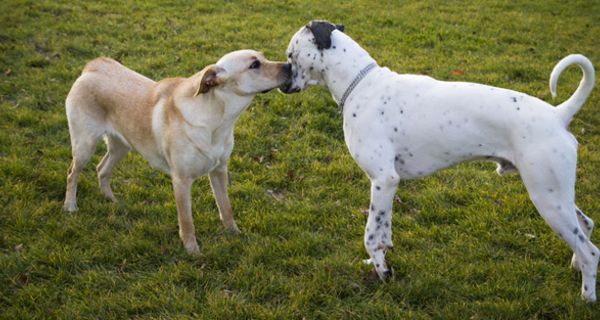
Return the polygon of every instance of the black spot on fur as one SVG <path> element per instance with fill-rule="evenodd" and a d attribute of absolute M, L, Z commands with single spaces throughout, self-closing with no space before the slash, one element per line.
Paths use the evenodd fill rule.
<path fill-rule="evenodd" d="M 383 216 L 384 214 L 385 216 L 385 211 L 380 211 L 379 214 Z"/>
<path fill-rule="evenodd" d="M 515 104 L 517 102 L 517 98 L 515 97 L 511 97 L 511 99 Z"/>
<path fill-rule="evenodd" d="M 382 188 L 379 186 L 374 187 L 377 189 L 375 190 L 379 190 Z"/>
<path fill-rule="evenodd" d="M 319 50 L 328 49 L 331 47 L 331 33 L 336 30 L 336 26 L 330 22 L 324 21 L 313 20 L 306 26 L 313 34 L 315 38 L 315 43 Z"/>
<path fill-rule="evenodd" d="M 579 231 L 578 228 L 576 228 L 573 230 L 573 234 L 577 235 Z"/>

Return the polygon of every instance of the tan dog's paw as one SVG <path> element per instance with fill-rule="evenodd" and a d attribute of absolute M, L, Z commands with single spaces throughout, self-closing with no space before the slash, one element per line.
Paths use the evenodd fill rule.
<path fill-rule="evenodd" d="M 243 233 L 241 231 L 234 222 L 233 224 L 227 227 L 226 226 L 227 231 L 233 234 L 237 234 L 236 235 Z"/>
<path fill-rule="evenodd" d="M 188 243 L 184 243 L 184 246 L 186 250 L 189 254 L 195 255 L 200 253 L 199 247 L 196 241 L 195 240 L 193 241 L 189 241 Z"/>
<path fill-rule="evenodd" d="M 63 210 L 67 212 L 72 213 L 78 210 L 78 207 L 76 203 L 65 203 L 63 206 Z"/>

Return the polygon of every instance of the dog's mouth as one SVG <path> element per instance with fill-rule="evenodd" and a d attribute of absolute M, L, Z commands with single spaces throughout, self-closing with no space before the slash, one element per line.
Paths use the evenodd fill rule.
<path fill-rule="evenodd" d="M 279 91 L 285 94 L 289 94 L 296 93 L 302 90 L 299 89 L 301 88 L 293 88 L 291 79 L 290 81 L 287 81 L 280 86 L 278 88 Z"/>

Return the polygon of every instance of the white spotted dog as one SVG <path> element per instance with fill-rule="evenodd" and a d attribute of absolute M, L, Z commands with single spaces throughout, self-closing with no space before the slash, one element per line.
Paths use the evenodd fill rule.
<path fill-rule="evenodd" d="M 293 35 L 287 50 L 288 60 L 292 65 L 292 80 L 279 89 L 287 93 L 297 92 L 313 84 L 325 85 L 342 109 L 345 141 L 352 156 L 371 181 L 371 202 L 364 243 L 377 273 L 382 280 L 394 274 L 385 261 L 386 251 L 392 247 L 391 219 L 393 198 L 400 180 L 426 176 L 436 171 L 467 160 L 490 160 L 498 163 L 498 174 L 518 170 L 536 208 L 548 224 L 573 250 L 572 266 L 582 272 L 582 297 L 589 301 L 596 301 L 595 287 L 599 250 L 589 239 L 594 222 L 575 206 L 574 193 L 577 152 L 577 141 L 568 130 L 569 122 L 586 100 L 594 85 L 594 69 L 589 60 L 581 55 L 569 55 L 556 65 L 550 77 L 550 91 L 555 95 L 558 77 L 564 69 L 575 63 L 583 70 L 583 79 L 573 96 L 556 108 L 537 98 L 515 91 L 473 83 L 439 81 L 427 76 L 400 74 L 379 66 L 364 49 L 343 32 L 343 27 L 324 21 L 313 21 Z"/>
<path fill-rule="evenodd" d="M 259 52 L 252 50 L 240 50 L 226 54 L 218 62 L 187 78 L 168 78 L 157 82 L 131 70 L 112 59 L 99 58 L 89 62 L 73 85 L 66 99 L 66 110 L 71 141 L 73 159 L 68 172 L 64 209 L 70 212 L 77 210 L 76 198 L 79 175 L 92 156 L 98 141 L 104 136 L 108 151 L 97 166 L 98 179 L 102 193 L 110 200 L 117 201 L 110 187 L 110 180 L 114 166 L 132 149 L 137 151 L 154 167 L 169 175 L 172 179 L 178 215 L 179 234 L 186 250 L 191 253 L 199 252 L 191 210 L 191 188 L 194 181 L 201 176 L 208 174 L 223 224 L 230 231 L 238 233 L 227 191 L 228 177 L 227 164 L 234 145 L 234 126 L 240 115 L 249 106 L 256 94 L 276 88 L 288 81 L 291 75 L 290 64 L 269 61 Z"/>

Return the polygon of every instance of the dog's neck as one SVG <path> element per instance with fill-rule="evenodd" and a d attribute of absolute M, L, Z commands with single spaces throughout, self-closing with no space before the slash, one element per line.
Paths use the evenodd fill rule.
<path fill-rule="evenodd" d="M 220 89 L 213 89 L 209 92 L 193 97 L 184 97 L 176 102 L 176 108 L 178 108 L 187 123 L 192 126 L 197 127 L 204 127 L 214 131 L 218 128 L 226 129 L 233 128 L 233 126 L 242 113 L 250 104 L 254 96 L 243 96 L 232 94 L 228 91 L 226 92 Z"/>
<path fill-rule="evenodd" d="M 374 59 L 361 47 L 353 40 L 343 33 L 338 31 L 332 33 L 332 47 L 329 49 L 324 49 L 324 63 L 328 66 L 324 70 L 323 76 L 325 84 L 336 101 L 339 103 L 342 97 L 351 84 L 365 67 L 372 63 L 376 63 Z"/>
<path fill-rule="evenodd" d="M 235 123 L 242 113 L 244 111 L 245 111 L 252 101 L 255 95 L 242 95 L 232 94 L 231 92 L 217 89 L 218 90 L 214 90 L 214 97 L 219 100 L 220 103 L 225 106 L 223 113 L 223 122 L 230 122 Z"/>

